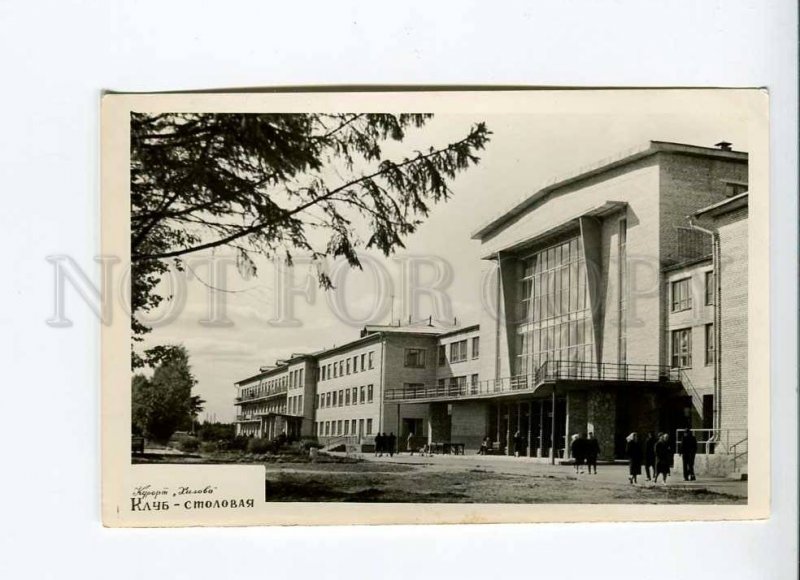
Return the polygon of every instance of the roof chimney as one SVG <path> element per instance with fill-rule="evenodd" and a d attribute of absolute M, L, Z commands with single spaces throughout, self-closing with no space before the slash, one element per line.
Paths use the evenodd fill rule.
<path fill-rule="evenodd" d="M 732 149 L 732 143 L 725 141 L 721 141 L 717 143 L 714 146 L 723 151 L 731 151 Z"/>

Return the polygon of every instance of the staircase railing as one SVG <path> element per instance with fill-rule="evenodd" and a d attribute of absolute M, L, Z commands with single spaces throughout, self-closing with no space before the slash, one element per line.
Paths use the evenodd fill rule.
<path fill-rule="evenodd" d="M 733 456 L 733 472 L 739 471 L 743 458 L 747 457 L 748 453 L 748 437 L 745 437 L 733 444 L 730 449 Z M 744 464 L 746 465 L 746 460 L 745 458 Z"/>
<path fill-rule="evenodd" d="M 683 369 L 679 369 L 679 374 L 680 380 L 685 389 L 690 396 L 697 412 L 702 415 L 703 411 L 703 399 L 701 394 L 696 389 L 687 373 Z"/>

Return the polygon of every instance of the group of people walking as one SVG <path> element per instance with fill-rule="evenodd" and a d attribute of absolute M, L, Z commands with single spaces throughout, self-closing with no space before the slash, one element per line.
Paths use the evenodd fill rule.
<path fill-rule="evenodd" d="M 384 453 L 388 453 L 390 457 L 393 456 L 397 449 L 397 439 L 393 432 L 389 434 L 383 433 L 378 433 L 375 437 L 375 456 L 382 457 Z"/>
<path fill-rule="evenodd" d="M 574 434 L 571 439 L 570 450 L 574 463 L 575 473 L 583 473 L 583 466 L 586 465 L 589 473 L 597 474 L 597 461 L 601 451 L 599 443 L 591 431 L 587 436 L 580 434 Z"/>
<path fill-rule="evenodd" d="M 642 464 L 644 464 L 647 481 L 651 481 L 651 472 L 653 476 L 653 481 L 657 483 L 660 475 L 665 485 L 673 467 L 674 451 L 668 434 L 649 432 L 643 448 L 636 433 L 631 433 L 626 439 L 626 455 L 629 460 L 629 483 L 635 484 L 642 471 Z M 692 481 L 696 480 L 694 466 L 697 450 L 697 440 L 688 427 L 683 434 L 680 449 L 683 465 L 683 476 L 685 481 Z"/>

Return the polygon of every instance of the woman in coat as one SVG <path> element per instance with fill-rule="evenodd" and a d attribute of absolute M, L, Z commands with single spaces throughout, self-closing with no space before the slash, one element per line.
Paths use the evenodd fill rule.
<path fill-rule="evenodd" d="M 669 440 L 669 436 L 666 434 L 662 434 L 660 439 L 655 445 L 655 482 L 657 483 L 659 475 L 662 475 L 662 481 L 666 484 L 666 480 L 671 471 L 673 456 L 673 452 Z"/>
<path fill-rule="evenodd" d="M 574 461 L 576 475 L 582 471 L 582 466 L 584 462 L 584 449 L 583 440 L 579 434 L 574 434 L 571 438 L 570 450 Z"/>
<path fill-rule="evenodd" d="M 639 443 L 637 434 L 634 432 L 629 435 L 626 439 L 626 454 L 629 459 L 629 482 L 633 484 L 637 483 L 637 478 L 641 473 L 643 454 L 642 448 Z"/>

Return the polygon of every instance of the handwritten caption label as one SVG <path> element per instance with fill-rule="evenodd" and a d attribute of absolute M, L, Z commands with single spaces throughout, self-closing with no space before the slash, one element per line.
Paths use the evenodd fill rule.
<path fill-rule="evenodd" d="M 134 512 L 181 510 L 185 511 L 227 509 L 255 508 L 255 498 L 239 497 L 220 497 L 217 486 L 208 485 L 201 487 L 184 486 L 166 487 L 158 487 L 147 484 L 134 487 L 130 500 L 130 509 Z"/>

